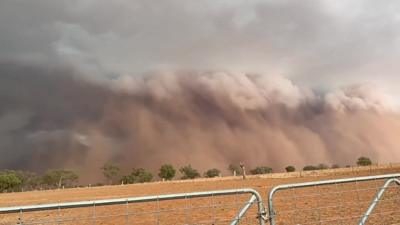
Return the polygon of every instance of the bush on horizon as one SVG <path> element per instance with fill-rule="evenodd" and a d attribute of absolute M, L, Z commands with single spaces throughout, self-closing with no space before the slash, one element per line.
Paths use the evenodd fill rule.
<path fill-rule="evenodd" d="M 170 164 L 165 164 L 160 167 L 158 176 L 163 179 L 167 180 L 171 180 L 175 177 L 176 171 L 176 169 Z"/>
<path fill-rule="evenodd" d="M 183 179 L 193 179 L 199 177 L 200 177 L 200 173 L 189 164 L 190 165 L 185 166 L 180 168 L 179 171 L 184 175 L 180 178 Z"/>

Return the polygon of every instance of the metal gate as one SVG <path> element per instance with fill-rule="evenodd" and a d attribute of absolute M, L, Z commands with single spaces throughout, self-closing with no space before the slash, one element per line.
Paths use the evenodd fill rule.
<path fill-rule="evenodd" d="M 400 174 L 360 177 L 310 182 L 280 185 L 273 188 L 269 193 L 268 205 L 269 211 L 269 220 L 271 225 L 296 224 L 356 224 L 363 225 L 369 222 L 369 224 L 400 224 L 400 194 L 399 181 Z"/>
<path fill-rule="evenodd" d="M 35 205 L 0 208 L 0 214 L 15 214 L 13 218 L 2 217 L 0 224 L 66 224 L 186 224 L 229 224 L 234 225 L 239 224 L 256 224 L 265 225 L 266 218 L 265 217 L 266 213 L 261 196 L 258 192 L 252 189 L 235 189 L 233 190 L 212 191 L 150 196 L 90 201 L 69 202 L 65 203 Z M 78 216 L 68 210 L 81 207 L 91 209 L 88 215 L 82 216 L 86 212 L 81 209 Z M 162 206 L 161 203 L 168 201 L 184 201 L 180 203 L 174 202 L 172 207 L 169 205 Z M 110 215 L 110 212 L 117 210 L 111 206 L 117 206 L 119 211 L 124 212 Z M 151 210 L 148 205 L 139 205 L 142 204 L 148 204 L 152 202 L 155 203 L 155 207 Z M 197 199 L 198 204 L 190 203 L 188 201 L 193 198 Z M 42 214 L 31 215 L 27 215 L 28 212 L 38 212 Z M 253 204 L 256 204 L 258 208 L 251 210 Z M 208 198 L 207 200 L 199 201 L 202 198 Z M 246 216 L 248 211 L 253 214 Z M 99 222 L 104 218 L 106 222 Z M 109 207 L 102 210 L 101 207 Z M 192 219 L 191 213 L 195 214 Z M 227 200 L 230 197 L 232 201 Z"/>

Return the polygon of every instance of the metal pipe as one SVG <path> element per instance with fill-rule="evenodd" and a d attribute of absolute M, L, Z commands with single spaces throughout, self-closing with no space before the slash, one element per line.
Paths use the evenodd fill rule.
<path fill-rule="evenodd" d="M 398 185 L 400 186 L 400 180 L 396 179 L 397 178 L 394 178 L 387 180 L 384 185 L 380 188 L 380 190 L 375 197 L 371 203 L 369 207 L 364 215 L 361 219 L 359 223 L 359 225 L 364 225 L 368 219 L 374 209 L 390 184 L 394 182 Z"/>
<path fill-rule="evenodd" d="M 273 188 L 269 193 L 268 197 L 269 219 L 271 225 L 276 225 L 275 218 L 275 212 L 273 206 L 273 198 L 275 193 L 280 190 L 299 188 L 314 186 L 328 185 L 332 184 L 345 183 L 357 182 L 374 180 L 383 179 L 387 179 L 396 178 L 400 177 L 400 173 L 395 174 L 379 175 L 373 176 L 369 176 L 350 178 L 338 179 L 330 180 L 318 181 L 299 183 L 291 184 L 279 185 Z"/>
<path fill-rule="evenodd" d="M 250 199 L 244 206 L 237 215 L 231 223 L 231 225 L 235 225 L 239 224 L 240 221 L 244 216 L 247 211 L 257 199 L 253 194 Z"/>

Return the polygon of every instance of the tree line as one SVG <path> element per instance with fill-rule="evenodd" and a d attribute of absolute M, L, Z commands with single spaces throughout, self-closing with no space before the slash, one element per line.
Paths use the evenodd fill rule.
<path fill-rule="evenodd" d="M 69 187 L 74 187 L 78 186 L 79 175 L 71 170 L 57 169 L 59 170 L 49 170 L 41 175 L 28 171 L 10 170 L 6 170 L 0 171 L 0 192 L 10 192 L 45 189 L 51 189 Z M 100 168 L 106 180 L 108 185 L 117 184 L 128 184 L 149 182 L 153 181 L 154 177 L 153 173 L 143 168 L 134 168 L 127 174 L 121 174 L 121 170 L 117 164 L 107 163 Z M 201 175 L 199 171 L 190 165 L 182 166 L 178 170 L 171 164 L 164 164 L 159 169 L 157 176 L 163 180 L 170 180 L 174 179 L 179 171 L 181 175 L 180 179 L 193 179 L 201 177 L 209 178 L 221 176 L 221 171 L 216 168 L 208 169 Z M 323 163 L 316 165 L 308 165 L 302 168 L 303 171 L 320 170 L 331 168 L 339 168 L 340 166 L 335 164 L 330 167 Z M 249 170 L 252 175 L 273 173 L 273 169 L 267 166 L 258 166 Z M 230 164 L 227 169 L 231 172 L 232 175 L 244 175 L 245 170 L 243 165 L 239 164 Z M 372 161 L 366 157 L 360 157 L 356 162 L 358 166 L 367 166 L 372 165 Z M 297 170 L 294 166 L 288 166 L 284 169 L 288 172 L 293 172 Z M 99 186 L 103 185 L 102 183 L 98 183 L 93 186 Z"/>
<path fill-rule="evenodd" d="M 12 170 L 6 170 L 0 171 L 0 192 L 20 191 L 29 190 L 46 189 L 67 187 L 71 187 L 77 184 L 79 177 L 76 173 L 70 170 L 61 170 L 49 170 L 44 173 L 45 174 L 39 175 L 33 172 L 28 171 Z"/>

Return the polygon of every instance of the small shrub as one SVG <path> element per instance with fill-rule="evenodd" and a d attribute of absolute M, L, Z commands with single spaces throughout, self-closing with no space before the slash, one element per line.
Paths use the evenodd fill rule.
<path fill-rule="evenodd" d="M 265 174 L 272 173 L 273 169 L 272 171 L 272 168 L 264 166 L 259 166 L 261 167 L 257 167 L 254 169 L 250 170 L 250 173 L 254 175 L 259 174 Z"/>
<path fill-rule="evenodd" d="M 292 172 L 296 171 L 295 167 L 293 166 L 288 166 L 285 168 L 286 172 Z"/>
<path fill-rule="evenodd" d="M 133 169 L 131 173 L 131 174 L 123 176 L 121 180 L 124 184 L 141 183 L 148 182 L 152 181 L 153 177 L 152 173 L 142 168 L 137 168 L 139 169 Z"/>
<path fill-rule="evenodd" d="M 359 166 L 367 166 L 372 165 L 372 162 L 369 158 L 365 157 L 360 157 L 359 159 L 358 157 L 357 164 Z"/>
<path fill-rule="evenodd" d="M 184 175 L 180 178 L 183 179 L 193 179 L 199 177 L 200 177 L 200 176 L 199 172 L 195 169 L 190 166 L 192 165 L 189 165 L 182 167 L 178 170 Z"/>
<path fill-rule="evenodd" d="M 315 166 L 311 165 L 308 165 L 304 167 L 303 170 L 304 171 L 308 171 L 317 170 L 319 169 Z"/>
<path fill-rule="evenodd" d="M 176 172 L 175 168 L 171 165 L 169 164 L 165 164 L 160 167 L 159 174 L 158 174 L 160 178 L 162 178 L 166 180 L 172 180 L 175 176 Z"/>
<path fill-rule="evenodd" d="M 329 168 L 326 164 L 320 163 L 319 165 L 318 163 L 317 169 L 320 170 L 328 169 Z"/>
<path fill-rule="evenodd" d="M 204 174 L 204 177 L 213 178 L 211 177 L 216 177 L 220 176 L 221 172 L 221 171 L 215 168 L 207 170 Z"/>
<path fill-rule="evenodd" d="M 0 176 L 0 192 L 8 191 L 13 190 L 18 187 L 22 184 L 22 182 L 15 173 L 1 173 Z"/>

